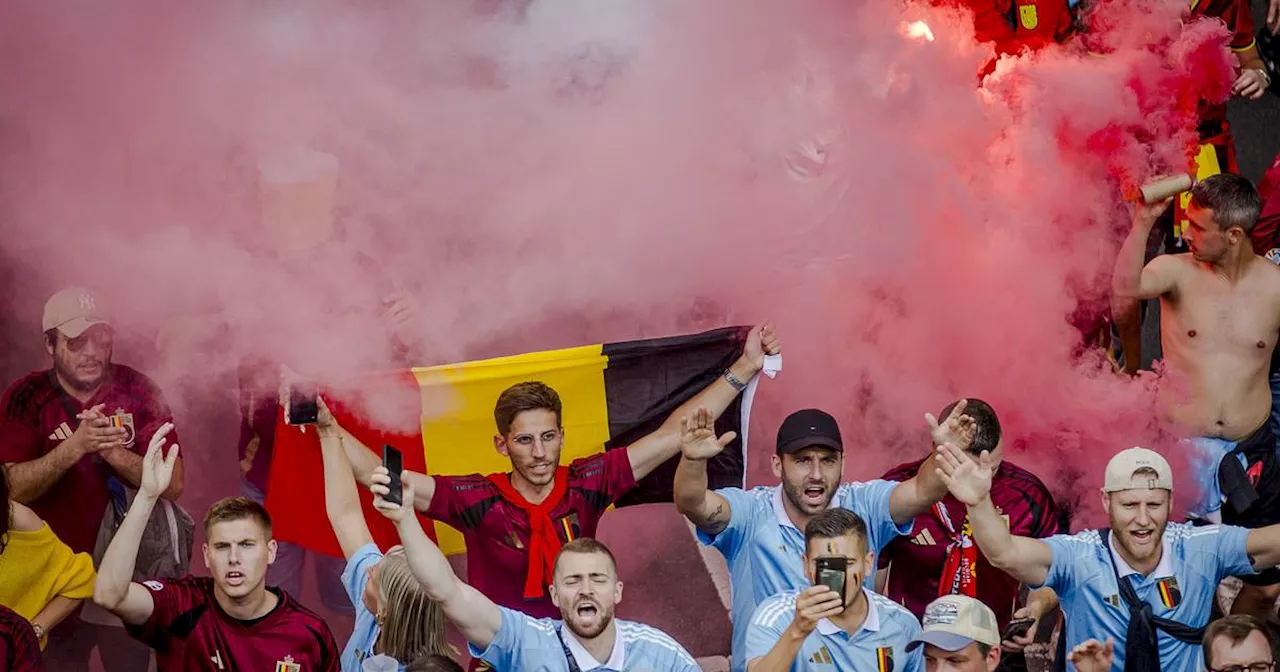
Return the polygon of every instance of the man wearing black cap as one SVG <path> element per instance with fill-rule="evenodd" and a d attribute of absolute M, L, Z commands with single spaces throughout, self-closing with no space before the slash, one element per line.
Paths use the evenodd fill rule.
<path fill-rule="evenodd" d="M 869 550 L 877 554 L 893 537 L 910 532 L 912 520 L 946 495 L 946 486 L 934 472 L 932 459 L 924 463 L 918 476 L 901 483 L 882 481 L 840 484 L 843 468 L 843 447 L 838 423 L 828 414 L 814 408 L 793 412 L 779 428 L 776 453 L 772 459 L 773 473 L 781 480 L 778 486 L 760 486 L 750 490 L 727 488 L 714 491 L 707 490 L 706 461 L 721 451 L 732 437 L 716 438 L 710 416 L 701 412 L 684 422 L 680 462 L 674 484 L 676 506 L 698 529 L 699 540 L 718 549 L 727 560 L 733 591 L 733 670 L 745 670 L 745 639 L 750 616 L 762 601 L 782 591 L 803 589 L 809 586 L 802 559 L 805 552 L 803 528 L 817 514 L 835 505 L 856 512 L 867 523 Z M 961 418 L 947 421 L 958 428 Z"/>

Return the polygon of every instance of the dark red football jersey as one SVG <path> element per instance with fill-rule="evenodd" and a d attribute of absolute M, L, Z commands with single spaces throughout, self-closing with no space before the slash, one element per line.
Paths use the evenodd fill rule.
<path fill-rule="evenodd" d="M 113 364 L 103 385 L 89 403 L 82 404 L 62 389 L 52 370 L 34 372 L 12 384 L 0 400 L 0 463 L 11 463 L 35 460 L 55 449 L 72 434 L 79 424 L 75 416 L 87 408 L 103 403 L 106 415 L 120 414 L 128 419 L 134 430 L 132 441 L 125 446 L 138 454 L 144 454 L 151 437 L 162 424 L 173 421 L 172 414 L 157 385 L 146 376 L 128 366 Z M 28 504 L 51 528 L 56 535 L 76 552 L 93 552 L 102 516 L 108 501 L 107 479 L 116 473 L 99 455 L 87 455 L 74 465 L 40 497 Z M 168 435 L 168 446 L 178 441 L 177 431 Z"/>
<path fill-rule="evenodd" d="M 7 607 L 0 605 L 0 670 L 7 672 L 44 672 L 45 668 L 39 644 L 33 629 L 28 621 Z"/>
<path fill-rule="evenodd" d="M 911 533 L 891 540 L 879 557 L 881 566 L 893 563 L 884 594 L 921 618 L 928 604 L 937 598 L 948 546 L 953 536 L 932 508 L 916 518 Z M 1024 469 L 1004 460 L 993 477 L 991 498 L 998 511 L 1008 518 L 1011 532 L 1016 535 L 1043 539 L 1058 533 L 1058 509 L 1049 491 L 1035 475 Z M 993 608 L 1002 629 L 1012 616 L 1019 591 L 1019 581 L 991 566 L 984 555 L 978 552 L 976 599 Z M 949 494 L 941 501 L 958 533 L 967 516 L 966 507 Z M 884 480 L 905 481 L 916 475 L 923 459 L 894 467 L 883 476 Z"/>
<path fill-rule="evenodd" d="M 435 476 L 435 490 L 427 516 L 447 524 L 463 533 L 467 549 L 467 577 L 470 584 L 499 605 L 521 611 L 536 618 L 560 618 L 560 613 L 545 592 L 536 601 L 524 598 L 524 586 L 528 568 L 528 547 L 530 539 L 530 525 L 527 513 L 503 499 L 497 487 L 483 475 Z M 574 461 L 568 468 L 569 478 L 563 500 L 549 514 L 562 543 L 581 537 L 594 537 L 600 516 L 621 496 L 637 485 L 626 449 L 617 448 Z"/>
<path fill-rule="evenodd" d="M 128 628 L 131 635 L 147 644 L 155 651 L 159 672 L 176 672 L 202 670 L 233 672 L 339 672 L 341 652 L 324 620 L 300 605 L 284 591 L 270 588 L 280 599 L 278 605 L 266 616 L 251 622 L 240 621 L 225 614 L 216 602 L 212 578 L 190 576 L 174 581 L 148 581 L 143 584 L 151 593 L 155 607 L 150 619 L 144 624 Z"/>

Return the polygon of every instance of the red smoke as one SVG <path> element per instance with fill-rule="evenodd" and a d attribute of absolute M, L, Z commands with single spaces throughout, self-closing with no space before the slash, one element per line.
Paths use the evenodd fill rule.
<path fill-rule="evenodd" d="M 789 2 L 547 0 L 457 3 L 168 3 L 146 0 L 111 7 L 52 0 L 0 8 L 0 221 L 13 315 L 11 375 L 43 364 L 35 320 L 46 295 L 73 282 L 98 287 L 118 309 L 124 362 L 139 363 L 166 386 L 182 422 L 205 427 L 204 437 L 186 431 L 188 456 L 231 478 L 235 364 L 246 355 L 264 355 L 325 378 L 393 365 L 377 300 L 396 285 L 418 298 L 425 364 L 767 319 L 779 322 L 786 349 L 784 374 L 763 385 L 753 430 L 752 481 L 765 481 L 772 430 L 785 412 L 813 404 L 835 412 L 847 436 L 850 478 L 866 478 L 925 451 L 922 415 L 962 395 L 983 397 L 1001 412 L 1015 461 L 1035 469 L 1059 494 L 1092 507 L 1105 458 L 1131 444 L 1170 446 L 1157 421 L 1152 379 L 1118 379 L 1097 356 L 1080 357 L 1081 335 L 1067 319 L 1099 312 L 1127 215 L 1118 195 L 1152 175 L 1187 169 L 1197 99 L 1225 97 L 1231 78 L 1225 28 L 1204 21 L 1180 26 L 1178 1 L 1109 0 L 1091 17 L 1098 56 L 1084 55 L 1079 45 L 1001 61 L 979 89 L 973 77 L 991 53 L 957 12 L 902 7 L 892 0 Z M 325 246 L 281 252 L 259 218 L 258 161 L 306 147 L 338 158 L 333 230 Z M 936 40 L 906 38 L 903 24 L 924 19 Z M 312 223 L 294 241 L 320 239 L 326 227 Z M 681 530 L 667 553 L 693 553 Z"/>

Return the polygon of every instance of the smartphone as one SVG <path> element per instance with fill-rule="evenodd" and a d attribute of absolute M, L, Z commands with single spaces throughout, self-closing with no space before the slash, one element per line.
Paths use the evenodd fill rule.
<path fill-rule="evenodd" d="M 1035 622 L 1035 618 L 1021 618 L 1012 620 L 1008 623 L 1001 637 L 1002 641 L 1010 640 L 1016 637 L 1024 636 Z"/>
<path fill-rule="evenodd" d="M 403 504 L 401 474 L 403 469 L 401 452 L 387 444 L 383 445 L 382 464 L 390 473 L 389 493 L 383 497 L 385 501 L 396 504 Z"/>
<path fill-rule="evenodd" d="M 840 596 L 843 601 L 845 595 L 845 585 L 848 560 L 843 557 L 817 557 L 815 563 L 817 585 L 825 585 Z"/>
<path fill-rule="evenodd" d="M 316 386 L 311 384 L 295 384 L 290 387 L 290 405 L 287 424 L 292 425 L 302 425 L 313 424 L 317 422 L 319 409 L 318 400 L 318 390 Z"/>

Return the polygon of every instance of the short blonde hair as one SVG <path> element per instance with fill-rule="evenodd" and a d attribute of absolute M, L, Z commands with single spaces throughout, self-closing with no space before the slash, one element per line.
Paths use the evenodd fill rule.
<path fill-rule="evenodd" d="M 269 540 L 272 536 L 272 522 L 269 514 L 263 505 L 244 497 L 229 497 L 217 501 L 210 507 L 203 520 L 203 525 L 206 537 L 214 525 L 221 523 L 242 520 L 247 518 L 252 519 L 260 525 L 264 532 L 264 537 Z"/>

